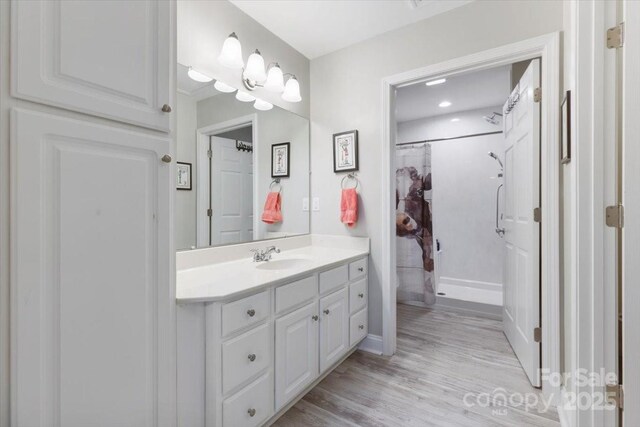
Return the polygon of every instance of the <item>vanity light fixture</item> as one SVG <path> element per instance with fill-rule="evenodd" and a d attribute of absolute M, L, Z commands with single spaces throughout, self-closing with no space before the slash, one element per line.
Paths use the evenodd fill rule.
<path fill-rule="evenodd" d="M 232 33 L 225 41 L 218 59 L 221 64 L 227 67 L 235 69 L 242 69 L 241 79 L 246 89 L 252 91 L 258 87 L 262 87 L 269 91 L 277 93 L 282 93 L 282 99 L 289 102 L 300 102 L 301 100 L 299 83 L 295 75 L 288 73 L 284 73 L 277 62 L 269 64 L 268 74 L 265 69 L 265 62 L 259 50 L 257 48 L 249 57 L 245 68 L 242 56 L 242 52 L 240 43 L 236 34 Z M 242 96 L 239 91 L 235 97 L 246 102 L 250 102 L 246 96 L 250 96 L 246 92 Z M 287 76 L 290 76 L 285 85 L 284 78 Z M 251 97 L 252 102 L 255 98 Z"/>
<path fill-rule="evenodd" d="M 242 102 L 252 102 L 257 99 L 253 96 L 243 91 L 238 90 L 236 94 L 236 99 Z"/>
<path fill-rule="evenodd" d="M 446 101 L 442 101 L 438 106 L 442 108 L 445 108 L 451 106 L 452 104 L 451 102 L 444 100 Z"/>
<path fill-rule="evenodd" d="M 214 88 L 219 91 L 225 93 L 231 93 L 237 90 L 233 87 L 219 80 L 217 80 L 214 84 Z"/>
<path fill-rule="evenodd" d="M 431 80 L 433 81 L 428 81 L 426 82 L 426 86 L 430 86 L 442 84 L 446 82 L 446 78 L 440 78 L 442 79 Z"/>
<path fill-rule="evenodd" d="M 195 70 L 190 66 L 189 66 L 187 75 L 193 80 L 197 82 L 205 83 L 209 82 L 213 80 L 213 78 L 205 74 Z"/>
<path fill-rule="evenodd" d="M 256 99 L 254 104 L 254 108 L 261 111 L 267 111 L 272 109 L 274 105 L 270 103 L 260 99 Z"/>

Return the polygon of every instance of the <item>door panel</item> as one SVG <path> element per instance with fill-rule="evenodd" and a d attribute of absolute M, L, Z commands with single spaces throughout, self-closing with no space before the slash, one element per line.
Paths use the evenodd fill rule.
<path fill-rule="evenodd" d="M 171 105 L 170 80 L 171 60 L 171 18 L 172 2 L 166 1 L 142 0 L 127 2 L 112 0 L 92 1 L 33 0 L 12 2 L 12 74 L 12 95 L 17 97 L 164 131 L 170 130 L 170 115 L 162 111 L 163 104 Z"/>
<path fill-rule="evenodd" d="M 12 275 L 12 386 L 16 425 L 109 426 L 117 425 L 138 426 L 174 425 L 175 367 L 175 292 L 171 289 L 170 210 L 170 164 L 161 162 L 159 157 L 170 152 L 170 140 L 63 118 L 15 109 L 12 113 Z"/>
<path fill-rule="evenodd" d="M 320 369 L 321 373 L 330 367 L 336 362 L 345 354 L 349 347 L 349 314 L 348 291 L 346 287 L 325 297 L 320 300 L 320 316 L 321 320 L 320 331 Z"/>
<path fill-rule="evenodd" d="M 540 344 L 534 341 L 534 329 L 540 325 L 540 275 L 539 271 L 540 243 L 540 226 L 533 218 L 534 208 L 539 207 L 540 200 L 539 189 L 540 146 L 540 104 L 533 100 L 534 89 L 540 86 L 540 67 L 539 60 L 533 60 L 529 66 L 503 109 L 505 120 L 505 213 L 504 220 L 506 255 L 503 318 L 504 332 L 530 381 L 535 386 L 540 386 Z"/>

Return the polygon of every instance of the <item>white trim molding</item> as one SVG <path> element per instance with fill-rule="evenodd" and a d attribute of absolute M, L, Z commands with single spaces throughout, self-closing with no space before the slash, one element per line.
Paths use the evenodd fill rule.
<path fill-rule="evenodd" d="M 541 149 L 541 190 L 542 198 L 541 207 L 543 220 L 541 234 L 542 243 L 541 276 L 542 286 L 541 299 L 542 305 L 541 318 L 543 327 L 542 348 L 542 366 L 552 372 L 560 372 L 560 279 L 559 258 L 560 226 L 559 203 L 560 186 L 559 175 L 559 139 L 560 71 L 560 34 L 556 32 L 425 67 L 382 79 L 382 138 L 382 183 L 383 193 L 381 209 L 385 226 L 383 233 L 382 290 L 383 302 L 383 354 L 392 355 L 396 349 L 395 220 L 393 201 L 395 197 L 394 171 L 395 111 L 394 92 L 396 88 L 428 79 L 496 67 L 534 58 L 542 58 L 541 82 L 543 90 L 541 110 L 541 135 L 543 142 Z M 560 390 L 543 378 L 543 391 L 546 397 L 559 400 Z"/>
<path fill-rule="evenodd" d="M 358 349 L 367 352 L 378 355 L 383 355 L 383 345 L 382 336 L 370 334 L 368 334 L 358 347 Z"/>

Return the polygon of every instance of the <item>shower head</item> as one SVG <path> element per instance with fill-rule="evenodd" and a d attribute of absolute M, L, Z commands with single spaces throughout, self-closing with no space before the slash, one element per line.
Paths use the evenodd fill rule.
<path fill-rule="evenodd" d="M 494 125 L 498 125 L 500 124 L 500 120 L 495 116 L 499 116 L 502 117 L 502 114 L 501 114 L 497 112 L 493 112 L 491 116 L 483 116 L 483 119 L 489 123 Z"/>
<path fill-rule="evenodd" d="M 503 169 L 503 164 L 500 159 L 494 152 L 490 151 L 489 150 L 488 155 L 496 160 L 499 164 L 501 169 Z"/>

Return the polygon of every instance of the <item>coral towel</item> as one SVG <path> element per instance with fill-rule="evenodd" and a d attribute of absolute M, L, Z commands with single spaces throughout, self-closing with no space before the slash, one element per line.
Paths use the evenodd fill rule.
<path fill-rule="evenodd" d="M 282 221 L 281 202 L 281 197 L 279 192 L 269 192 L 264 206 L 264 210 L 262 216 L 262 221 L 268 224 L 272 224 L 277 223 Z"/>
<path fill-rule="evenodd" d="M 358 213 L 358 195 L 355 188 L 342 189 L 341 202 L 341 222 L 345 224 L 350 227 L 355 227 L 357 221 Z"/>

